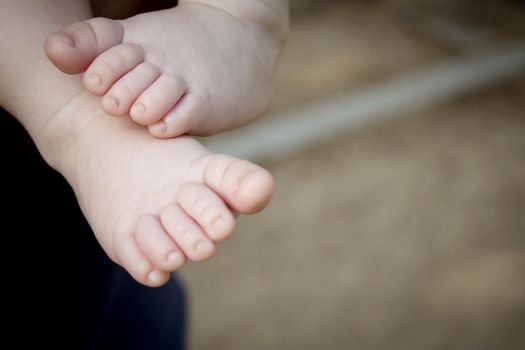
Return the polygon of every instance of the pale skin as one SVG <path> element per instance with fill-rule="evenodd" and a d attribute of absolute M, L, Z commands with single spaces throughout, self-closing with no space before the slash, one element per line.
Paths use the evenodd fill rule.
<path fill-rule="evenodd" d="M 272 93 L 273 75 L 278 56 L 288 31 L 288 0 L 182 0 L 178 6 L 167 10 L 145 13 L 120 21 L 103 18 L 97 18 L 75 23 L 47 36 L 45 48 L 47 56 L 62 71 L 69 74 L 85 73 L 83 77 L 83 86 L 91 93 L 102 97 L 102 107 L 106 113 L 115 116 L 130 116 L 136 123 L 146 126 L 151 134 L 160 138 L 169 138 L 185 134 L 200 135 L 210 135 L 244 125 L 263 114 L 268 107 Z"/>
<path fill-rule="evenodd" d="M 177 270 L 188 260 L 201 261 L 209 258 L 214 254 L 217 242 L 226 238 L 233 232 L 236 213 L 252 214 L 267 206 L 273 191 L 273 179 L 267 171 L 252 163 L 229 156 L 213 154 L 193 139 L 187 136 L 164 140 L 151 137 L 146 129 L 126 118 L 112 118 L 100 108 L 99 98 L 85 91 L 80 77 L 67 76 L 58 71 L 46 58 L 42 49 L 45 34 L 71 23 L 91 18 L 90 5 L 84 0 L 2 0 L 0 15 L 0 104 L 18 119 L 29 133 L 45 160 L 65 177 L 74 190 L 81 207 L 99 242 L 111 259 L 122 266 L 139 282 L 148 286 L 161 286 L 169 277 L 169 272 Z"/>

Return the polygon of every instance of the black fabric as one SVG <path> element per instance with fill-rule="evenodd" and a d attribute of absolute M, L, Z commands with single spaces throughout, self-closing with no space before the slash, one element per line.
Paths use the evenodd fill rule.
<path fill-rule="evenodd" d="M 46 165 L 20 125 L 4 111 L 0 110 L 0 170 L 1 200 L 7 209 L 1 211 L 0 218 L 1 222 L 3 287 L 3 319 L 9 326 L 5 332 L 4 345 L 12 340 L 20 347 L 37 344 L 41 347 L 48 345 L 53 347 L 62 346 L 72 349 L 184 349 L 185 317 L 184 293 L 180 283 L 174 278 L 164 287 L 155 289 L 144 287 L 133 281 L 124 270 L 109 260 L 99 245 L 80 211 L 73 193 L 66 181 L 60 175 Z"/>

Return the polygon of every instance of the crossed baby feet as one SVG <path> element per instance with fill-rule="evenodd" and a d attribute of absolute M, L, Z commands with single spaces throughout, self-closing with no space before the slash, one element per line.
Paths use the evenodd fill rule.
<path fill-rule="evenodd" d="M 212 153 L 193 138 L 186 136 L 164 140 L 153 138 L 142 128 L 126 120 L 115 119 L 103 114 L 89 123 L 75 139 L 58 168 L 74 189 L 81 207 L 99 242 L 111 259 L 122 266 L 139 282 L 149 286 L 160 286 L 168 280 L 169 272 L 180 269 L 187 260 L 202 261 L 211 257 L 215 252 L 216 243 L 228 238 L 233 232 L 237 213 L 252 214 L 262 210 L 270 201 L 274 186 L 273 179 L 269 172 L 250 162 L 229 156 Z M 85 113 L 80 108 L 74 113 Z"/>
<path fill-rule="evenodd" d="M 102 107 L 109 114 L 115 116 L 129 115 L 135 122 L 147 126 L 151 134 L 160 138 L 169 138 L 188 133 L 194 135 L 210 135 L 241 126 L 258 117 L 267 110 L 272 94 L 272 77 L 280 47 L 277 42 L 270 40 L 255 26 L 251 26 L 224 10 L 198 3 L 185 2 L 172 9 L 141 14 L 125 20 L 112 20 L 105 18 L 96 18 L 76 23 L 47 37 L 44 48 L 48 57 L 61 71 L 70 74 L 84 73 L 83 82 L 86 89 L 93 94 L 102 96 Z"/>
<path fill-rule="evenodd" d="M 240 126 L 261 115 L 267 108 L 271 95 L 271 80 L 278 50 L 239 20 L 227 12 L 206 5 L 185 3 L 173 9 L 143 14 L 121 21 L 98 18 L 76 23 L 59 32 L 48 35 L 45 44 L 46 56 L 62 71 L 71 75 L 84 72 L 83 83 L 89 93 L 102 96 L 101 103 L 105 113 L 115 116 L 129 115 L 134 122 L 146 126 L 152 137 L 139 127 L 119 118 L 113 120 L 105 115 L 88 124 L 66 158 L 72 160 L 58 167 L 74 188 L 82 209 L 98 240 L 110 258 L 125 268 L 138 282 L 150 286 L 160 286 L 168 280 L 170 272 L 179 269 L 187 260 L 200 261 L 210 258 L 215 253 L 215 243 L 225 239 L 234 231 L 236 213 L 251 214 L 262 210 L 270 201 L 273 190 L 273 178 L 267 171 L 252 163 L 229 156 L 212 154 L 195 140 L 182 134 L 208 135 Z M 75 113 L 82 114 L 82 109 L 69 108 Z"/>

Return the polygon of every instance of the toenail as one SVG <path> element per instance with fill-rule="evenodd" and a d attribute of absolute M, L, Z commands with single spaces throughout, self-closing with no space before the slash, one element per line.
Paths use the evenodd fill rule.
<path fill-rule="evenodd" d="M 65 43 L 69 46 L 74 47 L 75 45 L 75 44 L 72 38 L 66 33 L 60 33 L 64 39 L 64 43 Z"/>
<path fill-rule="evenodd" d="M 98 74 L 93 73 L 93 74 L 90 75 L 90 81 L 94 82 L 93 83 L 97 85 L 101 85 L 102 84 L 102 80 Z"/>
<path fill-rule="evenodd" d="M 206 253 L 210 252 L 213 248 L 213 244 L 211 242 L 207 241 L 199 241 L 195 246 L 195 251 L 199 252 L 200 253 Z"/>
<path fill-rule="evenodd" d="M 166 261 L 171 264 L 172 263 L 176 262 L 181 258 L 181 254 L 180 253 L 176 251 L 171 251 L 167 256 Z"/>
<path fill-rule="evenodd" d="M 145 113 L 145 109 L 143 105 L 144 104 L 138 103 L 133 106 L 130 112 L 135 115 L 143 115 Z"/>
<path fill-rule="evenodd" d="M 165 133 L 167 130 L 167 126 L 164 122 L 160 122 L 153 125 L 152 124 L 152 129 L 156 132 L 161 133 Z"/>
<path fill-rule="evenodd" d="M 225 226 L 226 222 L 226 216 L 224 215 L 222 215 L 216 218 L 212 221 L 212 226 L 215 228 L 220 228 L 224 226 Z"/>
<path fill-rule="evenodd" d="M 115 97 L 111 96 L 106 96 L 106 98 L 105 98 L 107 103 L 110 106 L 114 108 L 117 108 L 119 106 L 119 102 L 118 101 Z"/>
<path fill-rule="evenodd" d="M 154 271 L 149 272 L 147 276 L 147 280 L 151 283 L 154 284 L 158 283 L 161 279 L 162 277 L 160 272 L 156 270 L 152 270 Z"/>

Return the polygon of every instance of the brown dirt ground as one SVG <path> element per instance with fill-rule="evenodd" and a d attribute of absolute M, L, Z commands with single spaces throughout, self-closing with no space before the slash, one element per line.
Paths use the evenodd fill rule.
<path fill-rule="evenodd" d="M 525 123 L 525 75 L 521 80 L 432 110 L 425 111 L 347 135 L 310 151 L 267 166 L 277 177 L 277 190 L 273 203 L 262 214 L 241 220 L 235 237 L 221 245 L 217 256 L 207 264 L 189 265 L 183 272 L 193 301 L 192 343 L 194 349 L 445 349 L 521 349 L 525 347 Z"/>

